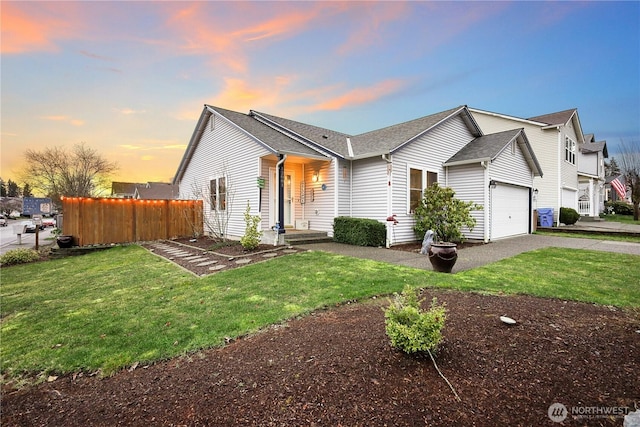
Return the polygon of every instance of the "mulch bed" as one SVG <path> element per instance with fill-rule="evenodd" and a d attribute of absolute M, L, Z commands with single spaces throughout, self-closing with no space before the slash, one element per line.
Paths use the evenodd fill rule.
<path fill-rule="evenodd" d="M 277 257 L 299 252 L 299 250 L 290 247 L 261 244 L 253 250 L 245 250 L 237 241 L 219 245 L 212 239 L 205 237 L 194 239 L 185 238 L 148 243 L 141 245 L 154 253 L 167 259 L 177 264 L 198 276 L 202 276 L 268 260 Z"/>
<path fill-rule="evenodd" d="M 563 424 L 552 423 L 547 412 L 551 403 L 563 403 L 568 409 L 590 407 L 629 407 L 640 403 L 640 311 L 524 296 L 495 296 L 426 289 L 423 294 L 426 306 L 434 295 L 448 306 L 448 319 L 444 331 L 445 338 L 436 358 L 439 367 L 461 397 L 458 403 L 427 355 L 410 356 L 391 348 L 384 330 L 384 308 L 389 301 L 385 297 L 320 311 L 230 342 L 226 347 L 207 350 L 151 365 L 122 371 L 106 379 L 79 374 L 61 377 L 54 381 L 18 390 L 2 389 L 2 426 L 183 426 L 228 425 L 265 426 L 411 426 L 424 425 L 445 426 L 622 425 L 622 417 L 596 418 L 570 414 Z M 504 314 L 519 322 L 511 327 L 499 321 Z"/>

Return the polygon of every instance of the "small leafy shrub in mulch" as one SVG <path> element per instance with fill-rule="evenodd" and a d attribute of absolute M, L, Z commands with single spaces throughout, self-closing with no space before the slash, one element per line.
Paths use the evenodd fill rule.
<path fill-rule="evenodd" d="M 261 241 L 262 235 L 263 233 L 258 228 L 262 218 L 258 215 L 250 215 L 250 205 L 247 201 L 247 206 L 244 214 L 245 224 L 246 224 L 245 233 L 240 240 L 242 247 L 246 250 L 253 250 L 259 246 Z"/>
<path fill-rule="evenodd" d="M 430 309 L 425 311 L 421 309 L 422 300 L 418 300 L 418 291 L 406 286 L 401 294 L 394 294 L 394 299 L 391 305 L 385 310 L 385 324 L 386 332 L 391 341 L 391 345 L 409 354 L 419 352 L 435 352 L 443 337 L 441 332 L 446 320 L 446 309 L 444 304 L 438 305 L 436 297 L 432 300 Z"/>
<path fill-rule="evenodd" d="M 18 249 L 11 250 L 0 256 L 0 265 L 5 266 L 14 265 L 32 262 L 40 260 L 40 254 L 36 251 L 32 249 L 20 248 Z"/>

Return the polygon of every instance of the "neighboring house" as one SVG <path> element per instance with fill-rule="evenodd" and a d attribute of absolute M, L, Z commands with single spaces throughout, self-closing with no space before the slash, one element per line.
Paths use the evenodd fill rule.
<path fill-rule="evenodd" d="M 154 182 L 150 182 L 146 184 L 136 186 L 133 198 L 138 199 L 145 199 L 147 200 L 160 199 L 164 200 L 179 199 L 179 186 L 170 183 Z"/>
<path fill-rule="evenodd" d="M 112 182 L 112 186 L 111 197 L 120 198 L 151 199 L 177 199 L 179 195 L 179 187 L 170 183 L 155 182 L 139 183 L 117 182 Z"/>
<path fill-rule="evenodd" d="M 579 188 L 578 169 L 579 146 L 585 142 L 578 114 L 577 109 L 572 109 L 525 119 L 507 115 L 471 108 L 471 113 L 483 131 L 488 133 L 497 132 L 522 126 L 527 136 L 544 172 L 544 178 L 538 175 L 534 180 L 534 187 L 537 192 L 534 205 L 536 209 L 551 208 L 554 212 L 554 225 L 559 223 L 559 207 L 569 207 L 578 211 Z"/>
<path fill-rule="evenodd" d="M 606 192 L 605 187 L 605 176 L 604 159 L 608 157 L 608 153 L 606 141 L 596 141 L 593 134 L 588 134 L 584 136 L 584 143 L 579 144 L 578 155 L 578 183 L 579 187 L 578 202 L 578 207 L 577 211 L 583 216 L 598 218 L 600 214 L 604 211 L 604 204 Z"/>
<path fill-rule="evenodd" d="M 179 186 L 182 199 L 197 198 L 204 200 L 205 218 L 226 217 L 225 234 L 230 237 L 241 237 L 245 232 L 244 210 L 249 202 L 252 215 L 261 214 L 262 230 L 282 234 L 288 228 L 307 228 L 333 235 L 333 218 L 340 216 L 370 218 L 388 224 L 388 245 L 415 241 L 413 210 L 421 198 L 424 188 L 436 181 L 455 190 L 458 198 L 480 204 L 485 209 L 473 213 L 478 225 L 466 238 L 486 241 L 531 232 L 533 179 L 543 174 L 522 127 L 485 136 L 465 105 L 414 120 L 358 135 L 350 135 L 254 111 L 244 114 L 216 107 L 205 105 L 173 182 Z M 387 221 L 393 214 L 398 222 Z"/>
<path fill-rule="evenodd" d="M 112 188 L 110 197 L 119 198 L 133 198 L 135 194 L 136 186 L 143 186 L 147 184 L 136 183 L 122 182 L 112 182 Z"/>

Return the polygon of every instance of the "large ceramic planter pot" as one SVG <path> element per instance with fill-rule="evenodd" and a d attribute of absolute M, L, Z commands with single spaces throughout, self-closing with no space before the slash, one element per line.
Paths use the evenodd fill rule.
<path fill-rule="evenodd" d="M 458 257 L 457 250 L 457 245 L 453 243 L 444 242 L 442 243 L 433 243 L 429 249 L 428 256 L 434 270 L 440 272 L 451 273 L 452 269 L 456 262 Z"/>
<path fill-rule="evenodd" d="M 71 248 L 73 245 L 73 236 L 69 235 L 59 235 L 56 240 L 57 243 L 59 248 Z"/>

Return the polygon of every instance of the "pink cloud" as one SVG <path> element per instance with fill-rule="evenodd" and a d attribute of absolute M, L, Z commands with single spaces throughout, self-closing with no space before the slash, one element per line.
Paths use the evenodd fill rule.
<path fill-rule="evenodd" d="M 337 110 L 348 107 L 369 103 L 395 93 L 406 86 L 406 82 L 396 79 L 389 79 L 377 83 L 372 86 L 353 89 L 342 95 L 317 104 L 310 109 L 314 110 Z"/>
<path fill-rule="evenodd" d="M 406 2 L 377 2 L 373 3 L 357 3 L 353 13 L 358 15 L 358 19 L 353 20 L 355 27 L 350 33 L 346 42 L 338 49 L 338 53 L 343 55 L 370 46 L 385 43 L 383 34 L 385 24 L 396 22 L 410 16 L 410 4 Z"/>

